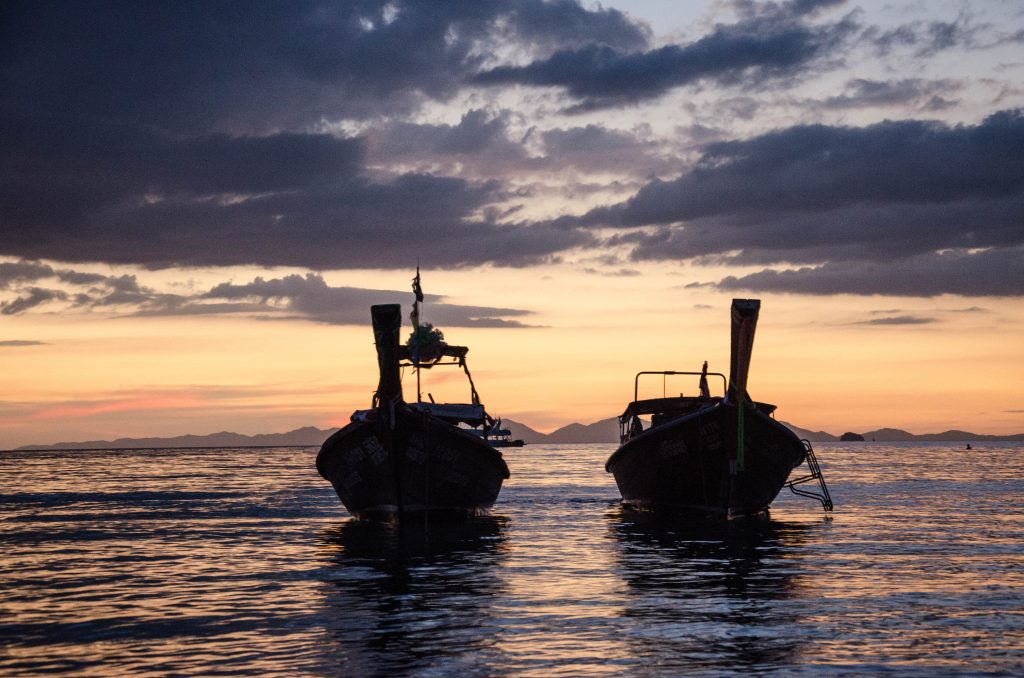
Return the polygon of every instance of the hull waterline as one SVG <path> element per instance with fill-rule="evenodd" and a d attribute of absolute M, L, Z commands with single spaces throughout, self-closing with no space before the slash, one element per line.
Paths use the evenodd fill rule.
<path fill-rule="evenodd" d="M 331 483 L 345 507 L 353 516 L 363 519 L 391 521 L 410 519 L 462 519 L 486 514 L 496 501 L 504 480 L 509 477 L 509 470 L 500 453 L 479 439 L 432 417 L 402 409 L 396 413 L 394 430 L 377 422 L 353 422 L 331 436 L 322 446 L 316 461 L 318 472 Z"/>
<path fill-rule="evenodd" d="M 613 474 L 626 508 L 722 518 L 736 518 L 766 515 L 769 506 L 786 483 L 791 471 L 803 462 L 805 453 L 804 445 L 791 431 L 767 415 L 753 408 L 744 408 L 743 455 L 739 454 L 737 441 L 738 415 L 735 405 L 718 402 L 645 431 L 626 442 L 607 460 L 606 470 Z"/>

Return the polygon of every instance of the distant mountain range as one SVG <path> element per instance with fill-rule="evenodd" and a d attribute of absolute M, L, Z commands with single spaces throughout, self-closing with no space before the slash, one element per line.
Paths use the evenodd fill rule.
<path fill-rule="evenodd" d="M 188 435 L 158 438 L 122 438 L 110 441 L 65 442 L 49 445 L 29 445 L 16 448 L 20 450 L 40 450 L 59 449 L 66 450 L 113 449 L 257 447 L 318 446 L 338 428 L 321 429 L 308 426 L 284 433 L 245 435 L 226 431 L 205 435 Z M 509 419 L 502 419 L 503 426 L 509 429 L 514 439 L 521 439 L 527 444 L 597 443 L 617 443 L 619 434 L 618 420 L 614 416 L 588 425 L 573 423 L 546 434 L 537 431 L 525 424 Z M 884 428 L 859 434 L 867 441 L 890 442 L 909 442 L 1024 441 L 1024 434 L 1004 435 L 987 435 L 958 430 L 918 435 L 899 429 Z M 836 442 L 841 437 L 822 431 L 812 431 L 781 421 L 800 437 L 813 442 Z"/>
<path fill-rule="evenodd" d="M 324 429 L 308 426 L 285 433 L 248 435 L 229 432 L 222 432 L 205 435 L 186 435 L 174 437 L 132 438 L 122 438 L 111 441 L 66 442 L 49 445 L 30 445 L 16 448 L 20 450 L 63 449 L 135 449 L 158 448 L 265 447 L 318 446 L 338 428 Z"/>
<path fill-rule="evenodd" d="M 255 435 L 251 436 L 226 431 L 205 435 L 186 435 L 174 437 L 122 438 L 111 441 L 64 442 L 48 445 L 29 445 L 16 448 L 20 450 L 64 449 L 114 449 L 256 447 L 318 446 L 338 428 L 321 429 L 309 426 L 284 433 Z M 553 443 L 599 443 L 616 442 L 618 438 L 618 423 L 616 418 L 610 418 L 588 425 L 574 423 L 547 434 L 539 432 L 524 424 L 507 419 L 502 420 L 503 427 L 510 430 L 513 438 L 521 439 L 528 444 Z"/>
<path fill-rule="evenodd" d="M 549 434 L 540 433 L 526 425 L 509 419 L 503 419 L 503 425 L 511 431 L 513 438 L 523 439 L 526 444 L 553 443 L 618 443 L 619 433 L 618 418 L 612 417 L 587 425 L 575 423 L 560 428 Z M 859 434 L 867 441 L 892 442 L 992 441 L 1024 441 L 1024 434 L 1007 435 L 1003 436 L 980 434 L 958 430 L 950 430 L 942 433 L 914 434 L 900 429 L 884 428 Z M 813 442 L 838 442 L 841 436 L 822 431 L 807 430 L 784 421 L 782 423 L 799 436 Z"/>
<path fill-rule="evenodd" d="M 513 439 L 521 439 L 527 444 L 589 443 L 613 443 L 619 440 L 619 425 L 616 416 L 587 425 L 576 423 L 569 424 L 547 434 L 539 432 L 522 423 L 506 418 L 502 419 L 502 426 L 510 431 Z"/>

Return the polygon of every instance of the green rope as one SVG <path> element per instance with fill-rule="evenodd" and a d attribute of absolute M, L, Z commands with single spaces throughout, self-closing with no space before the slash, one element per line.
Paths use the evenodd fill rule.
<path fill-rule="evenodd" d="M 744 404 L 745 396 L 741 393 L 738 398 L 738 404 L 737 447 L 737 471 L 741 473 L 744 469 L 745 450 L 744 447 L 745 440 L 744 423 Z"/>

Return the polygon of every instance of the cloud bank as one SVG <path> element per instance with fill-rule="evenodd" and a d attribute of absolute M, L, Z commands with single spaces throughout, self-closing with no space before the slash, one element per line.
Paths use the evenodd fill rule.
<path fill-rule="evenodd" d="M 622 204 L 595 209 L 570 224 L 625 229 L 608 244 L 631 246 L 634 260 L 697 259 L 745 264 L 809 264 L 820 265 L 722 280 L 722 288 L 783 289 L 808 293 L 1016 295 L 1022 294 L 1022 248 L 1024 239 L 1024 112 L 1016 110 L 995 113 L 976 125 L 949 126 L 927 121 L 889 121 L 864 127 L 797 126 L 745 140 L 710 144 L 694 169 L 671 181 L 654 180 Z"/>
<path fill-rule="evenodd" d="M 67 269 L 56 269 L 46 263 L 24 261 L 0 262 L 0 291 L 7 291 L 9 298 L 0 300 L 0 314 L 11 316 L 59 309 L 63 312 L 103 310 L 122 316 L 161 316 L 243 315 L 270 320 L 295 319 L 335 325 L 366 325 L 369 319 L 369 306 L 377 303 L 407 303 L 411 292 L 329 285 L 320 274 L 290 275 L 279 278 L 258 277 L 247 283 L 220 283 L 205 291 L 184 294 L 163 292 L 141 284 L 134 275 L 106 276 Z M 532 326 L 521 320 L 532 313 L 526 309 L 450 304 L 443 295 L 427 294 L 423 318 L 441 327 L 492 327 L 519 328 Z M 64 283 L 63 287 L 54 287 L 52 283 Z"/>
<path fill-rule="evenodd" d="M 978 55 L 1022 43 L 1021 14 L 978 9 L 949 20 L 905 5 L 887 14 L 838 0 L 732 1 L 708 6 L 716 15 L 685 41 L 656 35 L 649 25 L 619 10 L 567 0 L 482 0 L 466 3 L 426 3 L 409 0 L 300 0 L 286 3 L 10 2 L 0 12 L 0 253 L 17 260 L 0 265 L 0 276 L 19 285 L 0 309 L 7 316 L 53 305 L 137 304 L 141 313 L 173 308 L 173 299 L 105 279 L 66 279 L 75 269 L 56 267 L 57 286 L 30 285 L 32 261 L 100 262 L 153 268 L 252 265 L 322 271 L 349 268 L 408 268 L 418 258 L 436 267 L 519 266 L 627 252 L 631 264 L 600 271 L 604 275 L 631 275 L 650 260 L 763 267 L 717 281 L 721 289 L 760 288 L 801 293 L 1019 295 L 1020 246 L 1024 246 L 1024 116 L 1013 62 L 982 78 L 946 75 L 936 55 Z M 232 297 L 174 302 L 204 311 L 249 307 L 252 299 L 226 287 Z M 302 276 L 280 300 L 299 307 L 325 292 Z M 960 107 L 984 95 L 984 116 Z M 482 312 L 475 322 L 515 321 Z M 965 275 L 992 261 L 998 270 Z"/>
<path fill-rule="evenodd" d="M 746 17 L 733 24 L 717 25 L 711 33 L 688 45 L 672 44 L 646 51 L 624 51 L 608 45 L 590 44 L 578 49 L 559 51 L 545 59 L 519 66 L 499 66 L 477 74 L 472 82 L 483 85 L 524 85 L 561 88 L 578 101 L 575 108 L 582 110 L 622 105 L 660 96 L 674 88 L 709 81 L 727 85 L 762 85 L 773 80 L 794 77 L 834 53 L 856 32 L 857 24 L 849 17 L 838 22 L 819 25 L 808 24 L 804 19 L 822 7 L 842 2 L 822 2 L 765 3 L 763 11 L 753 11 L 760 6 L 750 3 Z"/>

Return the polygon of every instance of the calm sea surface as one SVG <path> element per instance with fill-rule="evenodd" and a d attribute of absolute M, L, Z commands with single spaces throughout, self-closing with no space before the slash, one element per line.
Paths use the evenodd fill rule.
<path fill-rule="evenodd" d="M 939 675 L 1024 674 L 1024 445 L 978 444 L 968 453 L 961 444 L 818 444 L 818 455 L 838 507 L 830 520 L 814 502 L 785 493 L 775 502 L 772 521 L 755 526 L 682 526 L 638 520 L 620 512 L 614 481 L 602 468 L 614 445 L 530 446 L 505 452 L 511 472 L 492 519 L 461 525 L 401 530 L 352 522 L 329 485 L 314 470 L 315 449 L 180 450 L 0 453 L 0 675 L 47 673 L 217 675 L 653 675 L 763 673 Z"/>

